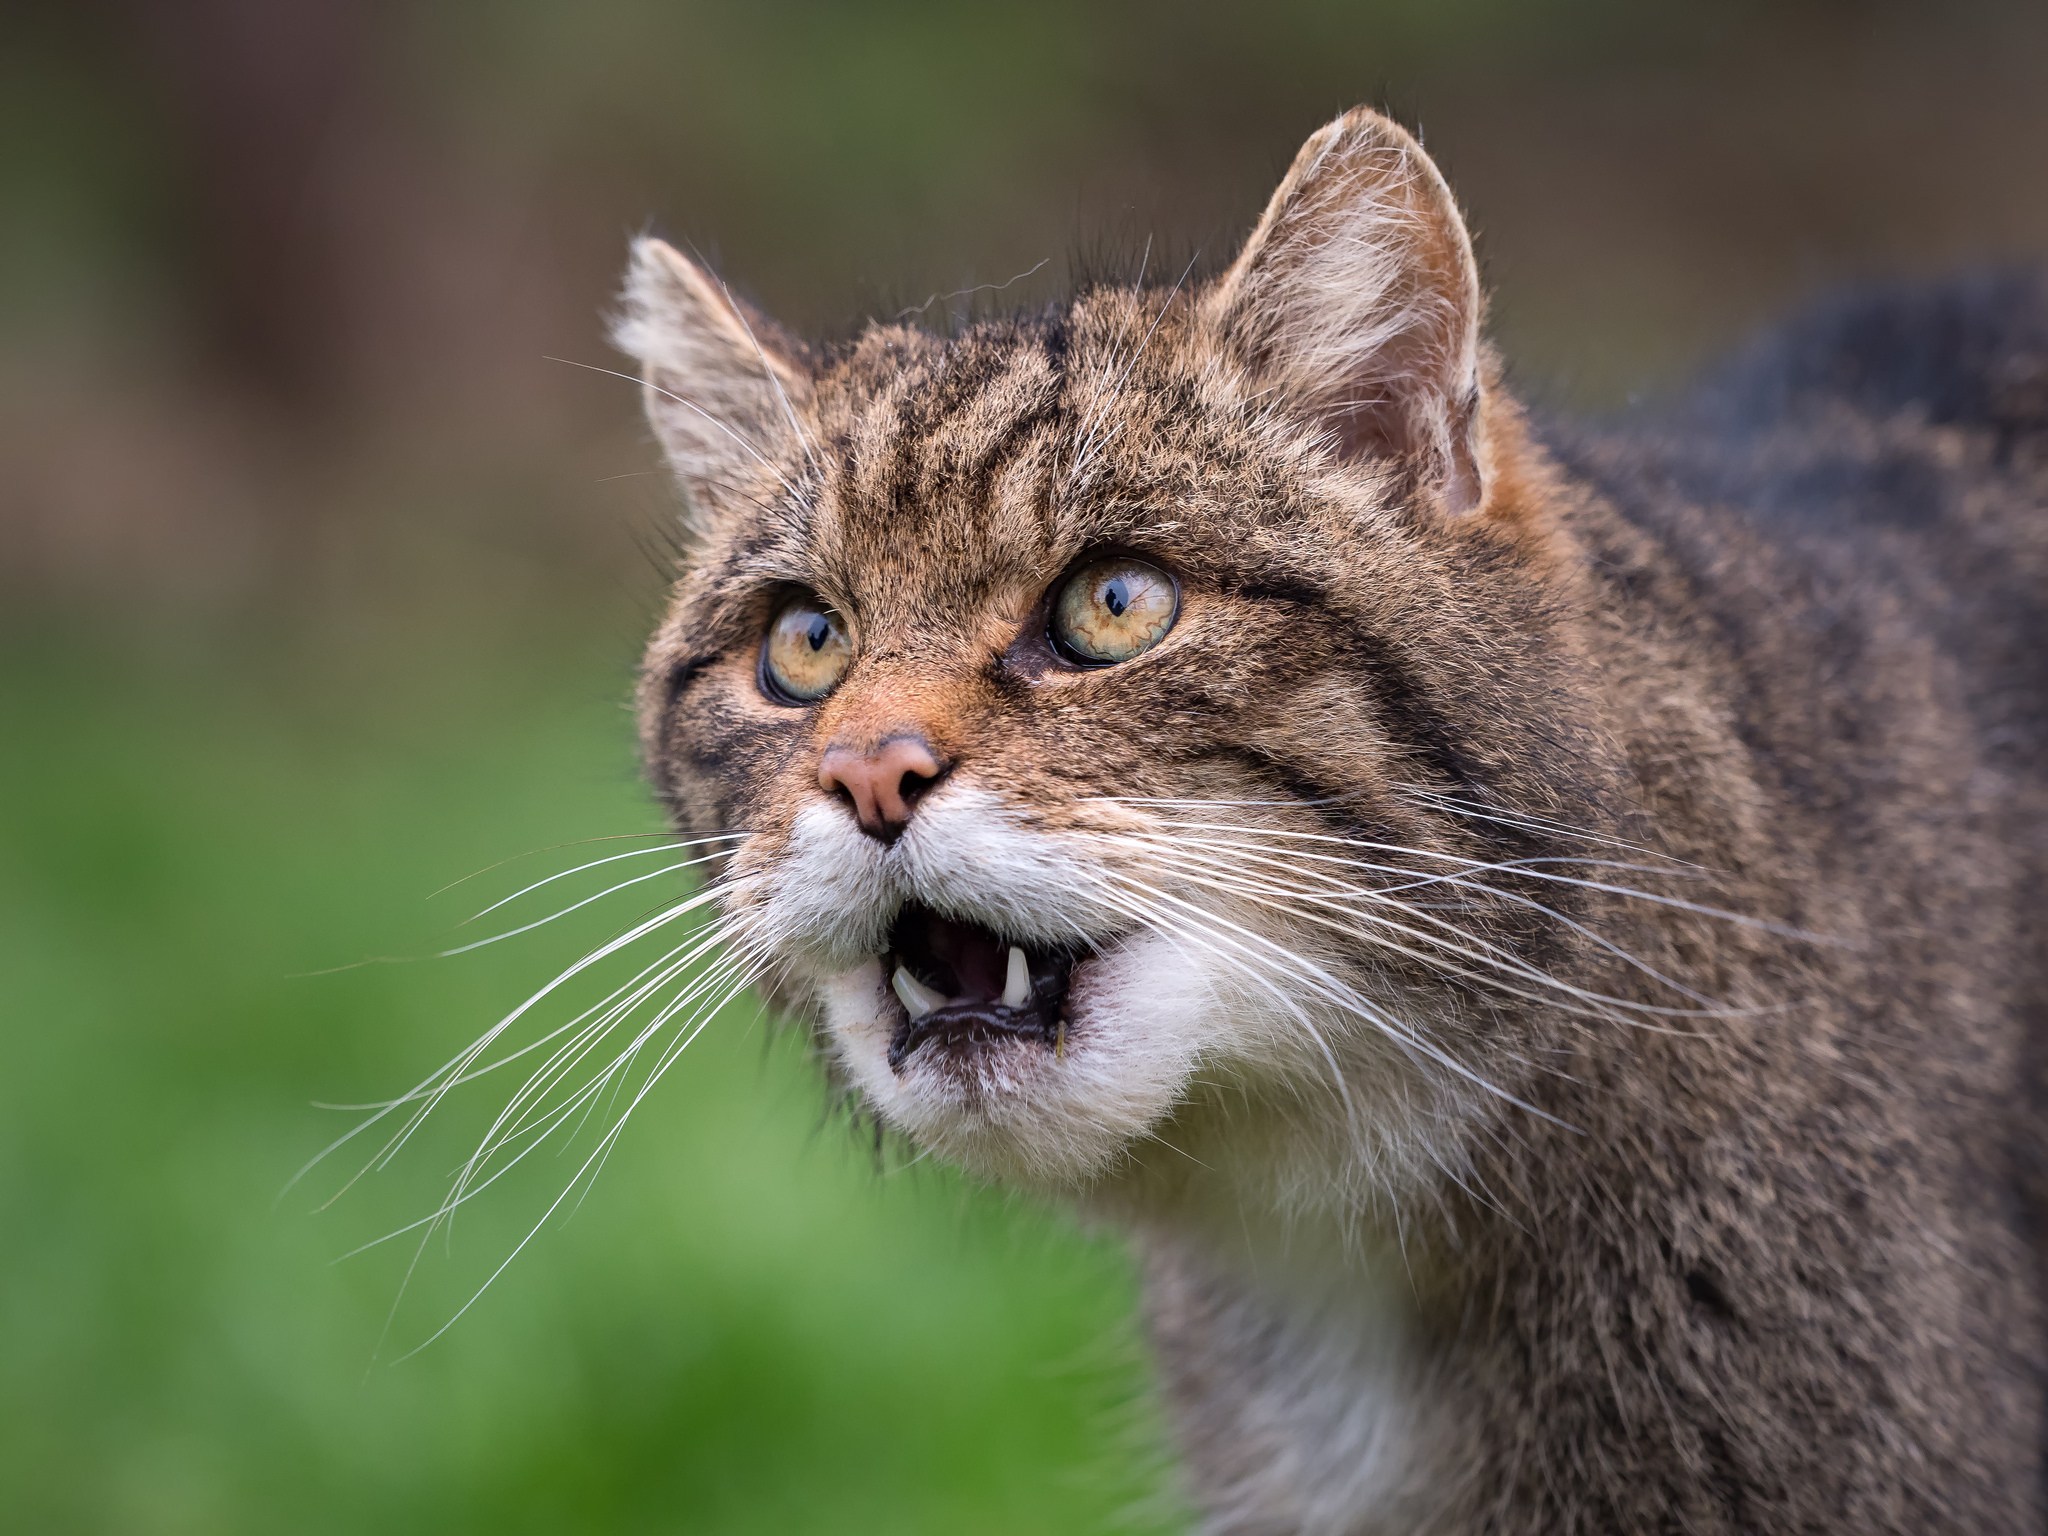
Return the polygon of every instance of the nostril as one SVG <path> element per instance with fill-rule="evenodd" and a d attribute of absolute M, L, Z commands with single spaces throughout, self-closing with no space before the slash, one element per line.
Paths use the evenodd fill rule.
<path fill-rule="evenodd" d="M 864 830 L 888 842 L 905 828 L 914 805 L 944 774 L 947 768 L 921 736 L 902 734 L 888 738 L 866 750 L 835 744 L 821 757 L 818 779 L 821 788 L 847 801 Z"/>
<path fill-rule="evenodd" d="M 941 779 L 946 771 L 945 765 L 935 764 L 928 770 L 920 766 L 906 768 L 902 771 L 897 783 L 897 796 L 907 806 L 911 805 Z"/>
<path fill-rule="evenodd" d="M 941 774 L 941 765 L 929 745 L 921 737 L 899 736 L 883 741 L 870 757 L 876 786 L 876 813 L 882 830 L 892 835 L 907 826 L 914 804 Z"/>

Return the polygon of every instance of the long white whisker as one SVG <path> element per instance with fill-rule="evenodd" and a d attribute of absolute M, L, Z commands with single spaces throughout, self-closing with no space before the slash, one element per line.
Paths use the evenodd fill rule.
<path fill-rule="evenodd" d="M 753 834 L 744 832 L 729 833 L 686 840 L 678 839 L 670 831 L 628 834 L 614 834 L 548 845 L 495 861 L 447 883 L 429 894 L 429 898 L 438 897 L 484 875 L 524 859 L 556 851 L 565 847 L 582 847 L 595 843 L 615 841 L 657 841 L 666 849 L 672 850 L 720 841 L 742 841 Z"/>
<path fill-rule="evenodd" d="M 562 1103 L 543 1112 L 538 1099 L 516 1125 L 499 1137 L 495 1125 L 468 1161 L 458 1171 L 442 1213 L 447 1214 L 470 1199 L 526 1155 L 524 1151 L 486 1178 L 472 1180 L 492 1159 L 522 1138 L 533 1137 L 533 1146 L 545 1141 L 548 1135 L 582 1105 L 586 1112 L 604 1087 L 641 1046 L 676 1012 L 715 988 L 699 982 L 672 999 L 611 1064 Z M 664 971 L 658 981 L 664 983 L 694 963 L 694 957 Z M 735 965 L 722 972 L 716 968 L 706 976 L 716 976 L 721 983 L 739 968 Z M 634 1001 L 634 1007 L 654 989 L 643 989 Z M 577 1060 L 588 1054 L 588 1046 L 577 1054 Z M 589 1042 L 593 1047 L 600 1034 Z"/>
<path fill-rule="evenodd" d="M 735 969 L 730 985 L 718 1001 L 678 1031 L 678 1038 L 651 1070 L 641 1089 L 614 1120 L 614 1131 L 609 1138 L 611 1148 L 617 1145 L 617 1135 L 645 1095 L 666 1072 L 671 1064 L 713 1018 L 765 972 L 770 962 L 751 947 L 744 951 L 745 967 Z M 610 1147 L 585 1180 L 583 1198 L 587 1198 L 610 1155 Z M 637 1042 L 627 1057 L 628 1068 L 642 1046 Z"/>
<path fill-rule="evenodd" d="M 735 882 L 719 882 L 671 906 L 585 954 L 554 977 L 409 1093 L 383 1106 L 310 1158 L 293 1176 L 281 1193 L 287 1193 L 329 1156 L 408 1103 L 420 1106 L 382 1150 L 323 1205 L 336 1199 L 373 1167 L 385 1163 L 477 1060 L 520 1019 L 579 974 L 671 922 L 729 894 Z"/>
<path fill-rule="evenodd" d="M 1419 961 L 1437 974 L 1459 978 L 1493 991 L 1570 1013 L 1623 1022 L 1633 1027 L 1676 1033 L 1626 1016 L 1632 1014 L 1666 1017 L 1722 1016 L 1730 1010 L 1672 1008 L 1615 997 L 1574 986 L 1532 966 L 1508 950 L 1475 937 L 1427 913 L 1414 913 L 1403 903 L 1386 903 L 1394 910 L 1438 926 L 1465 942 L 1426 932 L 1378 913 L 1359 911 L 1354 905 L 1288 887 L 1254 883 L 1242 877 L 1161 865 L 1189 883 L 1233 895 L 1391 953 Z M 1554 997 L 1503 981 L 1501 976 L 1517 977 L 1562 995 Z M 1501 974 L 1489 974 L 1444 961 L 1443 955 L 1457 956 Z M 1396 934 L 1430 947 L 1419 949 L 1388 939 L 1387 934 Z M 1341 913 L 1346 922 L 1306 908 L 1320 908 Z"/>
<path fill-rule="evenodd" d="M 670 853 L 693 847 L 741 840 L 744 835 L 724 834 L 718 836 L 664 842 L 660 846 L 640 848 L 590 861 L 542 878 L 481 909 L 464 920 L 463 925 L 474 922 L 545 886 L 610 863 L 662 853 Z M 706 859 L 725 855 L 721 854 L 706 855 Z"/>
<path fill-rule="evenodd" d="M 425 1228 L 413 1254 L 394 1300 L 374 1354 L 381 1353 L 383 1343 L 388 1334 L 427 1244 L 431 1239 L 435 1229 L 451 1220 L 454 1210 L 469 1199 L 473 1198 L 540 1146 L 545 1144 L 552 1132 L 573 1115 L 585 1098 L 602 1092 L 606 1078 L 618 1067 L 616 1061 L 613 1068 L 601 1075 L 578 1094 L 574 1095 L 549 1116 L 544 1124 L 535 1127 L 535 1132 L 528 1146 L 487 1176 L 467 1186 L 463 1182 L 475 1165 L 474 1157 L 450 1191 L 450 1196 L 437 1211 L 401 1229 L 401 1233 Z M 698 1030 L 714 1014 L 721 1009 L 744 988 L 760 968 L 756 966 L 750 969 L 707 1010 L 703 1010 L 695 1025 Z M 659 1017 L 649 1030 L 656 1030 L 685 1005 L 693 992 L 687 989 L 682 998 L 674 1001 L 662 1010 Z M 559 1206 L 575 1183 L 573 1178 L 570 1184 L 551 1206 L 527 1237 L 526 1242 L 533 1236 Z M 471 1299 L 470 1304 L 474 1303 L 517 1254 L 520 1249 L 515 1249 Z M 729 920 L 718 925 L 721 934 L 735 931 Z M 455 1322 L 455 1318 L 450 1318 L 447 1324 L 433 1336 L 437 1337 Z M 392 1233 L 377 1241 L 386 1241 L 400 1233 Z M 641 1042 L 637 1041 L 631 1049 L 636 1050 Z M 621 1059 L 629 1059 L 630 1052 L 624 1054 Z M 664 974 L 675 974 L 673 968 Z M 518 1246 L 523 1249 L 525 1241 Z M 696 1030 L 691 1030 L 692 1039 Z"/>
<path fill-rule="evenodd" d="M 569 1197 L 583 1177 L 604 1155 L 622 1131 L 631 1114 L 685 1047 L 707 1023 L 710 1015 L 698 1020 L 679 1044 L 668 1052 L 620 1117 L 534 1225 L 477 1290 L 439 1328 L 398 1360 L 409 1359 L 435 1342 L 453 1327 L 517 1258 Z M 727 997 L 737 996 L 747 983 L 743 982 Z"/>
<path fill-rule="evenodd" d="M 516 1134 L 556 1084 L 644 1000 L 730 938 L 733 930 L 723 923 L 695 943 L 660 974 L 593 1023 L 541 1065 L 502 1108 L 484 1136 L 462 1177 L 488 1160 L 499 1133 Z M 687 987 L 676 1004 L 683 1005 L 715 984 L 722 961 Z"/>
<path fill-rule="evenodd" d="M 1548 975 L 1518 955 L 1432 913 L 1392 897 L 1391 892 L 1413 887 L 1353 887 L 1242 842 L 1215 841 L 1159 834 L 1155 847 L 1234 880 L 1250 880 L 1239 865 L 1256 864 L 1322 880 L 1325 892 L 1309 892 L 1293 886 L 1268 884 L 1257 887 L 1256 892 L 1329 908 L 1560 991 L 1607 1009 L 1674 1017 L 1733 1016 L 1754 1011 L 1725 1007 L 1668 976 L 1574 919 L 1524 895 L 1454 875 L 1429 877 L 1430 881 L 1468 889 L 1543 913 L 1672 991 L 1703 1006 L 1695 1009 L 1680 1009 L 1616 997 L 1575 986 Z M 1356 909 L 1359 902 L 1390 908 L 1442 932 L 1424 934 L 1406 925 Z M 1229 851 L 1229 860 L 1195 854 L 1188 850 L 1205 846 Z M 1146 847 L 1155 842 L 1148 834 L 1134 834 L 1132 840 Z"/>
<path fill-rule="evenodd" d="M 1527 831 L 1534 831 L 1578 841 L 1624 849 L 1668 861 L 1673 864 L 1705 872 L 1705 867 L 1658 849 L 1596 833 L 1532 813 L 1482 805 L 1416 785 L 1395 785 L 1395 792 L 1420 800 L 1449 813 Z"/>
<path fill-rule="evenodd" d="M 515 1023 L 562 986 L 594 965 L 682 917 L 730 894 L 735 882 L 721 882 L 706 887 L 692 896 L 670 906 L 585 954 L 509 1013 L 475 1042 L 462 1059 L 471 1062 Z M 430 1100 L 437 1099 L 445 1093 L 445 1088 L 429 1096 Z"/>
<path fill-rule="evenodd" d="M 355 1112 L 391 1111 L 427 1098 L 437 1092 L 466 1085 L 529 1055 L 582 1025 L 595 1014 L 612 1006 L 624 995 L 689 947 L 688 940 L 659 957 L 583 1012 L 540 1037 L 482 1065 L 450 1078 L 445 1075 L 456 1067 L 454 1061 L 413 1089 L 390 1100 L 351 1104 L 323 1104 L 316 1107 Z M 645 996 L 644 987 L 638 996 Z"/>
<path fill-rule="evenodd" d="M 1643 855 L 1700 875 L 1713 873 L 1706 867 L 1656 848 L 1619 839 L 1529 813 L 1482 807 L 1419 786 L 1396 784 L 1393 790 L 1451 814 L 1585 843 L 1616 848 Z M 1365 797 L 1368 791 L 1360 790 L 1311 800 L 1292 797 L 1253 799 L 1116 796 L 1093 797 L 1107 803 L 1204 810 L 1218 808 L 1297 809 L 1353 803 Z"/>
<path fill-rule="evenodd" d="M 1434 1062 L 1498 1098 L 1562 1128 L 1571 1129 L 1564 1121 L 1498 1087 L 1418 1034 L 1394 1020 L 1390 1014 L 1320 966 L 1261 935 L 1196 904 L 1133 878 L 1120 870 L 1118 879 L 1159 899 L 1188 910 L 1280 956 L 1290 966 L 1296 968 L 1328 1000 L 1373 1022 L 1392 1038 L 1427 1056 Z"/>
<path fill-rule="evenodd" d="M 437 952 L 435 958 L 451 958 L 531 932 L 634 886 L 697 866 L 725 856 L 715 853 L 678 862 L 632 877 L 533 921 L 460 946 Z"/>
<path fill-rule="evenodd" d="M 1289 996 L 1270 975 L 1247 957 L 1241 958 L 1229 952 L 1245 947 L 1194 919 L 1179 917 L 1136 894 L 1104 887 L 1097 892 L 1101 900 L 1175 941 L 1201 934 L 1213 941 L 1204 948 L 1261 987 L 1296 1021 L 1317 1048 L 1330 1072 L 1330 1087 L 1348 1121 L 1355 1127 L 1361 1124 L 1343 1069 L 1325 1036 L 1295 999 Z"/>
<path fill-rule="evenodd" d="M 1466 866 L 1460 873 L 1483 872 L 1490 868 L 1513 868 L 1528 878 L 1589 889 L 1677 909 L 1789 938 L 1818 943 L 1832 942 L 1826 936 L 1798 930 L 1738 912 L 1613 883 L 1582 878 L 1514 864 L 1494 865 L 1447 852 L 1286 828 L 1241 826 L 1210 822 L 1162 822 L 1163 828 L 1252 834 L 1452 862 Z"/>

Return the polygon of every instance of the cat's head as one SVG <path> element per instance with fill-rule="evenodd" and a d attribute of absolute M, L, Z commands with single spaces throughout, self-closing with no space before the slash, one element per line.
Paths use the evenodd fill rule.
<path fill-rule="evenodd" d="M 647 409 L 686 499 L 691 552 L 647 657 L 640 700 L 647 766 L 681 828 L 741 834 L 722 876 L 736 942 L 814 1022 L 838 1070 L 888 1124 L 977 1171 L 1042 1187 L 1099 1184 L 1236 1142 L 1274 1152 L 1341 1141 L 1384 1175 L 1456 1113 L 1490 1006 L 1463 1006 L 1452 972 L 1483 973 L 1515 917 L 1459 885 L 1458 872 L 1498 855 L 1477 800 L 1557 806 L 1590 749 L 1564 677 L 1541 476 L 1480 346 L 1480 290 L 1467 233 L 1443 178 L 1411 136 L 1359 110 L 1308 141 L 1236 260 L 1215 279 L 1093 289 L 1050 311 L 940 337 L 892 323 L 821 355 L 801 346 L 666 244 L 637 243 L 617 340 L 644 365 Z"/>

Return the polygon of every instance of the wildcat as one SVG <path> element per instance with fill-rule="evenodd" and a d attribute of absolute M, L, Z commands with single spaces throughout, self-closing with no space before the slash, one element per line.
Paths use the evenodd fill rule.
<path fill-rule="evenodd" d="M 2048 900 L 2048 300 L 2019 277 L 1836 301 L 1750 352 L 1669 412 L 1597 430 L 1534 422 L 1501 384 L 1467 230 L 1441 174 L 1404 129 L 1359 109 L 1309 139 L 1234 262 L 1213 279 L 1089 288 L 1064 305 L 940 337 L 897 323 L 812 351 L 659 240 L 635 244 L 616 341 L 642 365 L 647 413 L 683 491 L 690 550 L 646 659 L 638 700 L 647 771 L 682 833 L 732 838 L 716 888 L 734 942 L 772 968 L 774 997 L 810 1024 L 834 1078 L 890 1128 L 989 1180 L 1055 1195 L 1128 1234 L 1142 1260 L 1149 1331 L 1190 1494 L 1211 1532 L 2024 1531 L 2044 1522 L 2043 1102 Z"/>

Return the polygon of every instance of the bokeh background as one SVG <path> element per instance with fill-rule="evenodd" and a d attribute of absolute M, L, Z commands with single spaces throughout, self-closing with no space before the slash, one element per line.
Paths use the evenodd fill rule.
<path fill-rule="evenodd" d="M 0 66 L 0 1527 L 26 1532 L 979 1532 L 1177 1528 L 1121 1255 L 1110 1242 L 871 1143 L 828 1108 L 804 1052 L 748 1004 L 721 1014 L 644 1104 L 588 1198 L 543 1231 L 454 1327 L 410 1359 L 511 1251 L 581 1158 L 538 1156 L 428 1250 L 394 1314 L 409 1247 L 340 1255 L 431 1210 L 493 1089 L 331 1202 L 358 1164 L 339 1157 L 279 1198 L 293 1171 L 351 1120 L 315 1106 L 404 1090 L 653 896 L 645 885 L 508 942 L 453 959 L 364 964 L 465 943 L 475 908 L 658 825 L 635 778 L 625 700 L 635 648 L 660 599 L 669 498 L 627 384 L 570 364 L 610 365 L 600 323 L 627 236 L 649 226 L 696 243 L 737 286 L 804 331 L 841 333 L 865 314 L 1045 300 L 1083 263 L 1229 250 L 1303 135 L 1348 103 L 1381 103 L 1421 129 L 1471 209 L 1514 377 L 1546 405 L 1599 410 L 1661 385 L 1803 294 L 1839 281 L 2048 256 L 2048 6 L 1807 0 L 1303 0 L 1011 6 L 654 0 L 70 0 L 8 7 Z M 540 915 L 600 886 L 582 875 L 501 912 Z"/>

